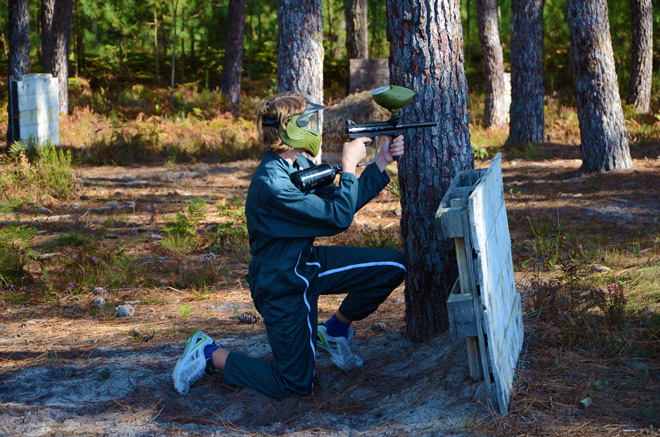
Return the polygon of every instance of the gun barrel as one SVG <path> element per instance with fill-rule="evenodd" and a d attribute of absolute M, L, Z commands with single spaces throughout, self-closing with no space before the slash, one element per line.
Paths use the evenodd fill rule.
<path fill-rule="evenodd" d="M 437 126 L 438 122 L 401 123 L 379 122 L 372 123 L 356 124 L 348 119 L 346 132 L 350 140 L 361 137 L 374 137 L 382 135 L 397 135 L 402 131 L 407 129 L 424 128 Z"/>

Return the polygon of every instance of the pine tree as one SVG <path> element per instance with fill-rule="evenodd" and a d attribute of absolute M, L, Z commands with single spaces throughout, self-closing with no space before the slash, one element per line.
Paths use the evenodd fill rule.
<path fill-rule="evenodd" d="M 544 117 L 543 62 L 542 54 L 543 44 L 543 12 L 544 0 L 519 0 L 512 3 L 511 35 L 511 87 L 510 130 L 507 144 L 516 144 L 529 142 L 540 143 L 545 141 Z"/>
<path fill-rule="evenodd" d="M 324 57 L 323 38 L 323 15 L 322 0 L 310 0 L 303 2 L 292 0 L 278 0 L 278 92 L 296 92 L 315 103 L 323 104 L 323 61 Z M 320 162 L 321 152 L 315 160 Z"/>
<path fill-rule="evenodd" d="M 8 8 L 9 16 L 9 39 L 8 76 L 14 80 L 20 80 L 24 74 L 29 74 L 30 68 L 30 52 L 29 29 L 29 4 L 28 0 L 9 0 Z M 17 125 L 11 117 L 8 121 L 7 144 L 10 145 L 18 138 L 14 138 L 14 133 Z M 14 112 L 8 107 L 8 115 Z M 11 97 L 8 101 L 9 106 L 13 99 Z"/>
<path fill-rule="evenodd" d="M 630 0 L 632 21 L 631 25 L 632 29 L 631 60 L 631 77 L 629 87 L 627 102 L 635 106 L 638 113 L 645 113 L 649 112 L 650 108 L 653 62 L 653 25 L 652 4 L 652 0 Z"/>
<path fill-rule="evenodd" d="M 70 45 L 72 26 L 73 0 L 42 0 L 41 5 L 42 53 L 42 59 L 44 71 L 58 77 L 59 83 L 59 95 L 60 113 L 68 113 L 68 86 Z"/>
<path fill-rule="evenodd" d="M 346 0 L 345 7 L 346 37 L 346 50 L 348 59 L 368 59 L 368 41 L 367 0 Z"/>
<path fill-rule="evenodd" d="M 460 171 L 473 168 L 472 150 L 470 145 L 467 85 L 464 70 L 463 41 L 459 2 L 452 0 L 387 0 L 387 37 L 390 43 L 390 75 L 392 83 L 410 88 L 416 92 L 415 98 L 400 111 L 404 122 L 440 120 L 438 128 L 418 130 L 406 133 L 406 153 L 398 162 L 402 210 L 401 228 L 404 250 L 408 258 L 408 268 L 406 280 L 406 328 L 408 336 L 414 341 L 423 341 L 448 326 L 446 300 L 458 275 L 453 241 L 439 239 L 434 221 L 435 213 L 453 177 Z"/>
<path fill-rule="evenodd" d="M 588 172 L 608 171 L 633 167 L 631 161 L 613 56 L 608 18 L 607 0 L 567 0 L 571 47 L 571 60 L 575 85 L 575 91 L 581 138 L 582 170 Z"/>
<path fill-rule="evenodd" d="M 477 14 L 480 40 L 482 49 L 485 83 L 484 127 L 505 124 L 508 110 L 505 106 L 505 86 L 503 57 L 498 26 L 497 4 L 495 0 L 477 0 Z"/>
<path fill-rule="evenodd" d="M 233 107 L 237 108 L 240 102 L 241 79 L 243 60 L 243 41 L 245 24 L 246 6 L 246 0 L 230 0 L 229 5 L 227 19 L 226 45 L 221 84 L 221 91 L 228 101 Z"/>

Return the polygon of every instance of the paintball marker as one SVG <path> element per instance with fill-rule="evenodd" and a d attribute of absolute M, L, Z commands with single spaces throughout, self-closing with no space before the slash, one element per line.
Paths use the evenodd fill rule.
<path fill-rule="evenodd" d="M 382 135 L 397 136 L 404 130 L 408 129 L 432 127 L 437 126 L 437 122 L 425 122 L 404 124 L 400 122 L 399 110 L 411 101 L 415 94 L 412 90 L 400 86 L 388 85 L 376 89 L 371 92 L 372 99 L 381 106 L 391 111 L 392 115 L 389 120 L 381 122 L 373 122 L 361 124 L 357 124 L 351 120 L 346 120 L 346 132 L 349 139 L 364 137 L 372 138 L 375 149 L 374 157 L 378 154 L 377 137 Z M 301 191 L 306 192 L 325 186 L 333 182 L 336 176 L 341 170 L 341 166 L 328 164 L 320 164 L 291 174 L 291 180 Z M 369 163 L 360 165 L 368 165 Z"/>

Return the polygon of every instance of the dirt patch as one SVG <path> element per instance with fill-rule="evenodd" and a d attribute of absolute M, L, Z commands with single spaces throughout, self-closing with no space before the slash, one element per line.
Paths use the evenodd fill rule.
<path fill-rule="evenodd" d="M 469 380 L 464 341 L 452 341 L 447 332 L 422 345 L 409 344 L 403 336 L 404 291 L 400 288 L 370 317 L 356 324 L 355 351 L 365 359 L 365 369 L 345 374 L 322 355 L 318 357 L 314 393 L 306 398 L 275 401 L 250 390 L 224 385 L 219 377 L 204 378 L 187 396 L 179 396 L 172 387 L 171 372 L 190 330 L 200 328 L 230 349 L 267 359 L 270 353 L 262 323 L 246 326 L 229 317 L 237 312 L 253 309 L 244 278 L 246 264 L 230 256 L 220 260 L 226 269 L 226 276 L 210 293 L 164 286 L 153 289 L 110 289 L 106 298 L 113 305 L 131 303 L 137 310 L 131 318 L 115 318 L 113 309 L 94 310 L 95 295 L 68 295 L 50 303 L 32 299 L 5 307 L 0 316 L 0 435 L 252 435 L 428 435 L 465 434 L 493 411 L 484 401 L 481 385 Z M 546 158 L 533 161 L 518 158 L 515 153 L 504 154 L 503 169 L 506 200 L 517 267 L 529 256 L 530 220 L 568 223 L 576 236 L 595 229 L 602 234 L 602 245 L 614 248 L 634 240 L 635 236 L 660 233 L 660 161 L 658 148 L 649 148 L 645 156 L 636 156 L 634 170 L 604 175 L 581 175 L 575 146 L 548 145 L 540 148 Z M 39 222 L 43 232 L 37 236 L 37 245 L 65 231 L 70 222 L 83 222 L 90 228 L 107 226 L 111 218 L 116 242 L 160 232 L 165 218 L 179 211 L 188 199 L 202 196 L 211 205 L 236 197 L 244 198 L 256 161 L 243 161 L 225 165 L 205 164 L 171 167 L 90 167 L 80 169 L 83 195 L 71 204 L 47 204 L 52 221 Z M 387 190 L 356 216 L 355 224 L 344 237 L 318 240 L 323 244 L 344 242 L 366 227 L 398 230 L 398 202 Z M 165 274 L 175 268 L 175 260 L 158 256 L 158 241 L 140 243 L 140 256 L 154 258 L 154 269 Z M 523 356 L 516 387 L 528 389 L 536 384 L 531 368 L 538 357 Z M 341 297 L 323 297 L 319 303 L 320 319 L 331 315 Z M 20 222 L 28 224 L 45 215 L 27 209 L 19 212 Z M 586 413 L 568 417 L 598 426 L 606 422 Z M 517 273 L 519 291 L 524 295 L 526 288 L 525 272 Z M 526 350 L 533 326 L 526 321 Z M 658 375 L 657 362 L 648 368 L 649 375 Z M 223 219 L 211 214 L 207 227 Z M 30 266 L 38 282 L 39 265 Z M 537 331 L 532 341 L 543 341 Z M 514 396 L 514 411 L 521 397 Z M 66 251 L 53 256 L 72 256 Z"/>

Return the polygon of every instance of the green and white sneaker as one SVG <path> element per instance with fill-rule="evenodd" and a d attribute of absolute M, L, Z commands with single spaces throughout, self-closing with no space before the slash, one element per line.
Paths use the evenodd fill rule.
<path fill-rule="evenodd" d="M 218 373 L 213 368 L 211 364 L 207 362 L 204 352 L 205 347 L 216 343 L 210 337 L 199 330 L 195 330 L 186 341 L 183 354 L 176 364 L 172 376 L 175 389 L 181 394 L 187 394 L 190 390 L 190 386 L 200 379 L 205 374 L 209 374 Z"/>
<path fill-rule="evenodd" d="M 339 337 L 328 336 L 326 324 L 320 323 L 317 328 L 317 340 L 316 344 L 317 350 L 328 354 L 333 363 L 343 370 L 347 371 L 363 366 L 364 362 L 359 356 L 352 353 L 350 345 L 355 333 L 354 329 L 349 329 L 348 337 L 339 336 Z"/>

